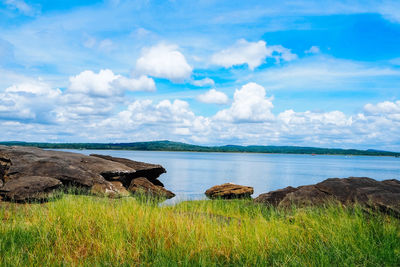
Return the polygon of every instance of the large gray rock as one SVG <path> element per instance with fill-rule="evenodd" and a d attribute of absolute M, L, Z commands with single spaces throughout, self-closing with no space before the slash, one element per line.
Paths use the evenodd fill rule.
<path fill-rule="evenodd" d="M 287 188 L 282 190 L 272 191 L 268 193 L 262 194 L 255 199 L 255 202 L 273 205 L 281 207 L 288 207 L 292 205 L 302 206 L 311 205 L 317 205 L 325 203 L 332 200 L 345 204 L 359 203 L 365 206 L 377 208 L 382 211 L 391 212 L 400 215 L 400 181 L 393 179 L 394 180 L 377 181 L 373 179 L 365 177 L 351 177 L 347 178 L 330 178 L 314 185 L 302 186 L 295 188 Z M 279 192 L 279 198 L 272 198 L 271 195 L 277 195 Z"/>
<path fill-rule="evenodd" d="M 133 161 L 126 159 L 98 155 L 94 156 L 87 156 L 82 154 L 58 151 L 44 150 L 38 148 L 14 146 L 12 147 L 4 146 L 0 146 L 0 195 L 9 200 L 7 196 L 17 189 L 10 186 L 18 180 L 19 184 L 25 183 L 26 184 L 38 182 L 31 177 L 46 177 L 58 180 L 65 187 L 81 187 L 97 194 L 103 194 L 115 196 L 121 194 L 126 195 L 126 191 L 123 187 L 128 187 L 133 179 L 137 177 L 137 172 L 142 176 L 154 181 L 155 184 L 161 183 L 156 178 L 161 174 L 166 172 L 163 166 Z M 46 190 L 46 186 L 42 187 L 31 187 L 38 192 Z M 27 192 L 27 199 L 30 195 Z M 48 187 L 53 190 L 53 187 Z"/>

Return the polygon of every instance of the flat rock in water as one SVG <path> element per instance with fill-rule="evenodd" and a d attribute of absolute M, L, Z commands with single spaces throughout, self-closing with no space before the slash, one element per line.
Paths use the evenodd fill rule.
<path fill-rule="evenodd" d="M 147 174 L 150 180 L 154 180 L 155 184 L 161 184 L 156 178 L 161 174 L 166 172 L 163 166 L 133 161 L 126 159 L 98 155 L 94 156 L 88 156 L 81 154 L 68 152 L 47 150 L 31 147 L 12 146 L 0 146 L 0 195 L 6 199 L 14 193 L 18 198 L 27 199 L 32 195 L 29 191 L 24 198 L 21 194 L 25 191 L 17 191 L 16 180 L 20 184 L 24 184 L 28 186 L 36 184 L 39 180 L 31 177 L 45 177 L 57 180 L 64 187 L 79 187 L 87 189 L 92 192 L 98 194 L 102 193 L 113 196 L 121 194 L 126 196 L 127 192 L 126 189 L 130 184 L 132 179 L 138 177 L 138 173 L 147 178 Z M 47 187 L 44 183 L 43 186 L 32 186 L 30 190 L 38 193 L 55 189 L 51 186 Z"/>
<path fill-rule="evenodd" d="M 344 204 L 358 203 L 365 206 L 377 208 L 380 210 L 394 213 L 400 215 L 400 181 L 393 179 L 394 180 L 377 181 L 373 179 L 365 177 L 350 177 L 348 178 L 330 178 L 314 185 L 302 186 L 295 188 L 291 188 L 288 190 L 283 189 L 262 194 L 253 201 L 257 202 L 282 207 L 288 207 L 292 205 L 302 206 L 323 204 L 330 200 L 334 200 Z M 275 194 L 279 191 L 279 198 L 270 198 Z"/>
<path fill-rule="evenodd" d="M 209 198 L 221 198 L 226 199 L 245 198 L 250 198 L 252 193 L 254 192 L 253 187 L 246 186 L 233 184 L 234 183 L 224 183 L 226 184 L 218 185 L 214 186 L 208 189 L 205 193 Z"/>
<path fill-rule="evenodd" d="M 131 192 L 135 194 L 142 194 L 154 197 L 165 198 L 171 198 L 175 196 L 175 194 L 161 186 L 151 183 L 147 178 L 143 177 L 139 177 L 132 180 L 130 185 L 128 189 Z"/>

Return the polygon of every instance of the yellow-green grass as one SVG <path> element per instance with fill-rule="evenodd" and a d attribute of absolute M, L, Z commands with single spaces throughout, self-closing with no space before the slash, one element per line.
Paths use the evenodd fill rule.
<path fill-rule="evenodd" d="M 324 207 L 304 208 L 295 208 L 284 210 L 253 204 L 248 200 L 223 201 L 225 200 L 183 202 L 174 206 L 162 207 L 151 201 L 133 198 L 111 199 L 90 196 L 74 195 L 65 195 L 51 202 L 40 204 L 0 204 L 0 265 L 5 266 L 69 266 L 73 265 L 100 266 L 239 266 L 400 266 L 400 220 L 390 216 L 377 213 L 367 213 L 359 207 L 345 207 L 335 204 L 331 204 Z"/>

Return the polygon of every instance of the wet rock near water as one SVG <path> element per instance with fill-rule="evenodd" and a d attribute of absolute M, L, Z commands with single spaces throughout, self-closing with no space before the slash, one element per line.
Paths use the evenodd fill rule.
<path fill-rule="evenodd" d="M 337 201 L 343 204 L 349 204 L 358 203 L 365 206 L 374 208 L 395 214 L 400 215 L 400 181 L 394 179 L 392 180 L 379 181 L 366 177 L 351 177 L 347 178 L 331 178 L 313 185 L 301 186 L 296 188 L 290 187 L 262 194 L 253 201 L 260 203 L 281 207 L 288 207 L 292 205 L 300 206 L 319 205 L 327 203 L 329 201 Z"/>
<path fill-rule="evenodd" d="M 233 184 L 234 183 L 224 183 L 226 184 L 218 185 L 214 186 L 208 189 L 205 193 L 207 197 L 215 199 L 216 198 L 228 199 L 245 198 L 250 198 L 254 191 L 253 187 L 246 186 Z"/>
<path fill-rule="evenodd" d="M 61 187 L 65 189 L 77 187 L 98 195 L 106 195 L 114 197 L 130 195 L 127 189 L 135 178 L 144 177 L 152 184 L 156 186 L 162 187 L 162 183 L 157 178 L 166 171 L 161 165 L 151 164 L 126 159 L 100 155 L 87 156 L 82 154 L 68 152 L 45 150 L 33 147 L 7 146 L 0 146 L 0 197 L 7 200 L 25 201 L 35 199 L 44 199 L 53 191 Z"/>

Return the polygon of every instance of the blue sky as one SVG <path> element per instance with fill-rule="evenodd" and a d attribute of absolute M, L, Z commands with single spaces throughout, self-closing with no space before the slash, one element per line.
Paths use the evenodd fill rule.
<path fill-rule="evenodd" d="M 167 139 L 205 145 L 225 144 L 296 145 L 353 148 L 400 150 L 400 1 L 214 1 L 210 0 L 190 1 L 125 1 L 121 0 L 91 1 L 54 1 L 2 0 L 0 4 L 0 140 L 15 140 L 61 142 L 123 142 L 161 140 Z"/>

